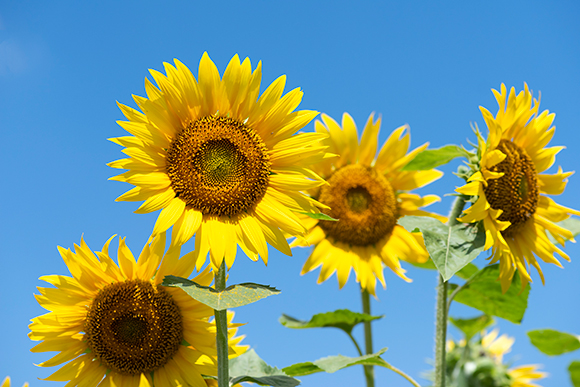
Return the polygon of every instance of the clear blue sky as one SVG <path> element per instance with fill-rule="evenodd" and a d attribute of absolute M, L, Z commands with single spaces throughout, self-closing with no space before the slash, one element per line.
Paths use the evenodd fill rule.
<path fill-rule="evenodd" d="M 468 124 L 475 122 L 484 127 L 478 105 L 497 111 L 491 90 L 503 83 L 521 89 L 526 81 L 534 92 L 542 91 L 542 108 L 555 112 L 557 130 L 552 145 L 566 145 L 555 162 L 566 170 L 579 170 L 580 52 L 580 5 L 576 1 L 542 2 L 537 1 L 443 2 L 354 2 L 270 1 L 234 2 L 140 2 L 4 1 L 0 5 L 0 128 L 2 136 L 0 250 L 3 277 L 0 283 L 0 379 L 11 374 L 15 386 L 49 384 L 36 380 L 57 370 L 34 367 L 49 355 L 29 353 L 33 344 L 27 337 L 29 319 L 45 312 L 32 297 L 40 275 L 69 273 L 57 252 L 57 245 L 69 248 L 83 236 L 95 251 L 113 234 L 126 235 L 129 246 L 138 253 L 150 234 L 157 214 L 135 215 L 136 204 L 113 202 L 129 185 L 106 180 L 117 172 L 104 164 L 122 157 L 121 148 L 105 140 L 125 133 L 114 121 L 124 119 L 114 101 L 132 105 L 131 94 L 144 95 L 144 80 L 150 67 L 162 71 L 162 62 L 179 58 L 195 72 L 203 51 L 207 51 L 222 73 L 233 54 L 263 62 L 263 86 L 287 73 L 287 91 L 299 86 L 305 91 L 301 108 L 318 110 L 338 119 L 347 110 L 361 127 L 372 110 L 383 115 L 381 142 L 395 128 L 407 122 L 411 128 L 413 148 L 429 140 L 432 147 L 475 140 Z M 276 321 L 282 312 L 305 320 L 315 313 L 343 308 L 360 310 L 359 290 L 353 276 L 340 292 L 334 277 L 322 285 L 316 285 L 317 272 L 298 276 L 309 250 L 295 250 L 292 258 L 273 252 L 267 268 L 240 255 L 230 273 L 230 283 L 253 282 L 275 285 L 282 294 L 237 310 L 236 321 L 249 323 L 241 329 L 248 343 L 269 363 L 281 367 L 338 353 L 354 356 L 356 352 L 346 336 L 337 330 L 287 330 Z M 426 361 L 432 357 L 436 273 L 409 268 L 412 284 L 405 283 L 386 269 L 387 287 L 372 304 L 373 312 L 386 316 L 374 325 L 375 348 L 390 347 L 383 358 L 417 378 L 430 367 Z M 570 386 L 566 369 L 571 359 L 580 359 L 580 352 L 550 359 L 529 345 L 526 330 L 549 327 L 580 335 L 578 295 L 580 291 L 580 246 L 571 244 L 566 248 L 573 261 L 563 269 L 543 264 L 547 282 L 544 288 L 536 274 L 525 319 L 520 326 L 499 320 L 501 331 L 517 337 L 511 356 L 517 364 L 542 363 L 551 375 L 542 386 Z M 340 386 L 363 385 L 362 369 L 356 367 L 329 375 L 319 374 L 301 378 L 304 386 Z M 444 199 L 432 209 L 447 214 L 452 198 L 442 196 L 463 183 L 452 174 L 458 162 L 443 167 L 446 176 L 421 193 L 436 193 Z M 579 209 L 580 176 L 574 175 L 558 202 Z M 376 371 L 378 385 L 405 386 L 406 381 L 382 368 Z M 479 312 L 455 305 L 450 315 L 468 317 Z M 484 255 L 474 262 L 480 266 L 486 264 Z"/>

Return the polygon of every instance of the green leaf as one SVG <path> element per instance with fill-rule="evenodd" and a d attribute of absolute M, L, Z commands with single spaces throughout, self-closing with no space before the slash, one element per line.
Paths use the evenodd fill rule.
<path fill-rule="evenodd" d="M 412 216 L 405 216 L 398 220 L 398 223 L 411 232 L 418 229 L 422 232 L 427 250 L 435 265 L 445 281 L 449 280 L 453 275 L 467 265 L 478 256 L 483 249 L 485 244 L 485 234 L 483 230 L 479 229 L 474 225 L 470 225 L 460 224 L 450 227 L 436 219 L 428 217 Z"/>
<path fill-rule="evenodd" d="M 469 154 L 462 148 L 456 145 L 447 145 L 437 149 L 427 149 L 417 154 L 408 164 L 403 167 L 402 171 L 409 171 L 428 170 L 447 163 L 458 157 L 469 157 Z"/>
<path fill-rule="evenodd" d="M 572 232 L 573 236 L 574 237 L 580 234 L 580 219 L 576 217 L 571 217 L 560 222 L 556 222 L 557 225 L 566 229 Z M 558 243 L 553 236 L 549 233 L 547 233 L 548 237 L 553 243 L 558 244 Z"/>
<path fill-rule="evenodd" d="M 196 300 L 210 307 L 215 310 L 220 310 L 229 309 L 249 304 L 274 294 L 280 293 L 280 291 L 270 286 L 251 283 L 243 283 L 229 286 L 221 293 L 210 287 L 203 286 L 187 279 L 170 275 L 164 278 L 162 285 L 181 288 L 189 295 Z"/>
<path fill-rule="evenodd" d="M 574 387 L 580 387 L 580 361 L 572 361 L 569 366 L 568 369 L 572 383 Z"/>
<path fill-rule="evenodd" d="M 282 369 L 288 376 L 302 376 L 320 372 L 333 373 L 341 369 L 356 365 L 368 365 L 379 366 L 391 369 L 391 365 L 379 357 L 388 349 L 384 348 L 376 353 L 359 357 L 348 357 L 340 355 L 327 357 L 319 359 L 313 362 L 309 362 L 299 363 L 286 367 Z"/>
<path fill-rule="evenodd" d="M 527 306 L 527 302 L 530 289 L 529 283 L 522 291 L 519 275 L 514 275 L 511 286 L 505 294 L 502 293 L 500 282 L 498 280 L 500 270 L 498 264 L 487 266 L 481 270 L 474 276 L 459 290 L 454 299 L 456 301 L 472 307 L 490 315 L 497 316 L 518 324 L 522 321 Z"/>
<path fill-rule="evenodd" d="M 320 220 L 333 221 L 338 221 L 338 219 L 333 218 L 330 216 L 326 214 L 322 213 L 299 212 L 297 212 L 297 213 L 308 216 L 314 219 Z"/>
<path fill-rule="evenodd" d="M 486 327 L 493 323 L 493 318 L 488 315 L 484 314 L 475 318 L 467 319 L 462 319 L 450 317 L 449 319 L 451 323 L 463 332 L 465 336 L 465 340 L 468 341 L 476 334 L 482 330 Z"/>
<path fill-rule="evenodd" d="M 368 322 L 384 317 L 382 316 L 373 316 L 366 314 L 353 312 L 347 309 L 336 310 L 336 311 L 317 314 L 315 315 L 308 321 L 299 320 L 285 314 L 284 314 L 279 318 L 279 322 L 287 328 L 298 329 L 329 327 L 333 327 L 338 328 L 350 334 L 355 326 L 361 323 Z"/>
<path fill-rule="evenodd" d="M 470 278 L 479 271 L 479 268 L 475 265 L 473 263 L 469 263 L 457 272 L 456 274 L 458 277 L 466 280 Z"/>
<path fill-rule="evenodd" d="M 542 329 L 538 330 L 534 330 L 527 332 L 532 344 L 543 353 L 550 356 L 559 355 L 576 350 L 580 348 L 580 341 L 578 336 L 550 329 Z"/>
<path fill-rule="evenodd" d="M 252 348 L 245 353 L 229 361 L 230 385 L 242 382 L 252 382 L 263 386 L 286 387 L 293 387 L 299 385 L 300 381 L 289 376 L 283 371 L 275 367 L 270 366 L 259 357 Z"/>

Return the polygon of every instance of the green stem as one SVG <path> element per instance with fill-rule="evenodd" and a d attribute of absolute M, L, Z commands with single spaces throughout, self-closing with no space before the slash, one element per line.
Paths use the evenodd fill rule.
<path fill-rule="evenodd" d="M 401 376 L 411 383 L 413 386 L 417 387 L 421 387 L 414 379 L 402 371 L 393 366 L 389 364 L 387 368 L 393 371 Z"/>
<path fill-rule="evenodd" d="M 446 371 L 446 342 L 447 320 L 447 312 L 448 308 L 447 299 L 447 283 L 439 273 L 438 278 L 437 294 L 436 311 L 436 323 L 435 346 L 435 374 L 434 387 L 445 387 Z M 451 227 L 460 223 L 457 219 L 461 214 L 465 205 L 465 196 L 458 196 L 453 204 L 447 225 Z"/>
<path fill-rule="evenodd" d="M 229 387 L 229 361 L 228 340 L 227 317 L 227 309 L 223 310 L 214 310 L 216 329 L 216 342 L 218 361 L 218 387 Z M 214 287 L 216 291 L 220 292 L 226 289 L 226 265 L 224 259 L 215 277 L 215 282 Z"/>
<path fill-rule="evenodd" d="M 372 336 L 371 321 L 364 321 L 365 343 L 365 351 L 367 355 L 373 353 Z M 361 288 L 361 292 L 363 309 L 363 313 L 370 315 L 371 314 L 370 305 L 370 296 L 367 290 Z M 367 387 L 374 387 L 374 371 L 373 366 L 365 365 L 364 368 L 365 378 L 366 376 Z"/>

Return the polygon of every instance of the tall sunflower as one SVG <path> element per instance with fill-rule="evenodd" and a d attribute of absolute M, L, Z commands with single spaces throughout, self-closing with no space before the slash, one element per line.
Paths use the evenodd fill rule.
<path fill-rule="evenodd" d="M 194 262 L 186 256 L 179 259 L 179 248 L 170 249 L 164 256 L 165 233 L 161 233 L 143 248 L 137 262 L 122 237 L 118 250 L 119 266 L 109 257 L 108 248 L 112 238 L 107 241 L 101 251 L 93 253 L 82 239 L 80 246 L 75 245 L 75 252 L 59 247 L 59 252 L 73 276 L 52 275 L 40 277 L 56 288 L 38 288 L 41 294 L 36 296 L 37 302 L 50 312 L 31 320 L 29 338 L 41 342 L 32 348 L 33 352 L 58 351 L 55 356 L 39 365 L 45 367 L 62 366 L 45 380 L 70 382 L 66 386 L 88 385 L 97 386 L 145 386 L 168 387 L 176 384 L 207 387 L 202 375 L 217 375 L 217 358 L 214 323 L 208 320 L 214 314 L 211 308 L 192 299 L 182 289 L 161 286 L 160 282 L 168 274 L 186 277 L 192 273 Z M 230 355 L 237 355 L 245 350 L 239 343 L 243 337 L 234 337 L 238 325 L 230 322 Z M 207 268 L 194 279 L 198 283 L 208 286 L 214 277 Z"/>
<path fill-rule="evenodd" d="M 455 191 L 474 197 L 474 203 L 464 211 L 465 215 L 458 220 L 465 222 L 483 222 L 486 233 L 485 249 L 492 248 L 491 263 L 500 262 L 500 280 L 503 292 L 508 290 L 517 268 L 523 288 L 531 281 L 529 265 L 535 266 L 544 284 L 544 277 L 536 256 L 548 263 L 552 263 L 562 267 L 555 254 L 567 260 L 570 258 L 548 238 L 548 232 L 562 246 L 566 240 L 573 240 L 573 233 L 553 223 L 569 218 L 571 214 L 580 214 L 580 212 L 557 204 L 546 195 L 559 195 L 564 191 L 568 178 L 574 172 L 563 172 L 561 167 L 555 175 L 542 173 L 554 164 L 556 155 L 564 146 L 546 147 L 556 131 L 552 125 L 555 115 L 545 110 L 539 114 L 539 100 L 533 99 L 526 83 L 523 90 L 518 95 L 512 87 L 508 96 L 506 88 L 502 83 L 500 91 L 492 90 L 499 105 L 499 110 L 495 117 L 487 109 L 480 107 L 489 132 L 486 141 L 477 130 L 478 142 L 478 160 L 472 165 L 473 173 L 466 184 Z"/>
<path fill-rule="evenodd" d="M 122 151 L 130 157 L 110 163 L 110 167 L 129 170 L 110 179 L 130 183 L 135 187 L 119 197 L 116 201 L 145 201 L 136 212 L 145 213 L 161 210 L 153 230 L 153 237 L 173 226 L 172 245 L 182 245 L 195 234 L 198 269 L 203 265 L 209 251 L 213 267 L 218 269 L 224 257 L 228 268 L 233 264 L 238 244 L 253 261 L 261 257 L 267 264 L 269 243 L 284 254 L 292 255 L 283 233 L 295 236 L 306 232 L 295 212 L 318 213 L 317 203 L 300 191 L 324 185 L 324 181 L 311 170 L 311 166 L 325 157 L 324 147 L 317 142 L 324 136 L 314 133 L 295 134 L 316 116 L 318 112 L 305 110 L 295 111 L 302 99 L 302 91 L 297 88 L 282 96 L 286 77 L 278 77 L 258 99 L 261 79 L 261 61 L 253 72 L 248 58 L 241 63 L 237 55 L 232 58 L 222 77 L 208 55 L 204 53 L 200 61 L 197 80 L 186 66 L 176 59 L 175 67 L 164 62 L 166 76 L 154 70 L 149 70 L 158 87 L 145 78 L 146 98 L 133 96 L 142 113 L 122 104 L 118 104 L 129 121 L 118 121 L 119 125 L 133 135 L 110 140 L 126 148 Z"/>
<path fill-rule="evenodd" d="M 374 121 L 374 114 L 370 115 L 359 143 L 356 125 L 351 116 L 344 112 L 341 126 L 330 117 L 323 114 L 322 120 L 315 123 L 316 132 L 330 137 L 322 141 L 329 146 L 329 151 L 341 156 L 316 165 L 313 170 L 328 181 L 328 185 L 310 191 L 314 198 L 331 209 L 326 211 L 338 222 L 303 218 L 308 228 L 307 236 L 294 240 L 293 246 L 316 246 L 303 266 L 302 275 L 322 265 L 317 283 L 325 281 L 336 271 L 340 289 L 346 284 L 352 267 L 361 286 L 374 296 L 377 277 L 384 288 L 383 263 L 401 278 L 410 282 L 398 259 L 414 262 L 426 262 L 428 255 L 420 233 L 410 233 L 396 223 L 399 218 L 406 215 L 433 216 L 445 221 L 445 218 L 425 212 L 421 208 L 439 200 L 435 195 L 421 196 L 407 192 L 421 187 L 441 177 L 443 173 L 437 170 L 417 171 L 402 171 L 403 167 L 429 144 L 424 145 L 408 153 L 410 137 L 407 125 L 400 127 L 392 133 L 375 158 L 380 120 Z"/>

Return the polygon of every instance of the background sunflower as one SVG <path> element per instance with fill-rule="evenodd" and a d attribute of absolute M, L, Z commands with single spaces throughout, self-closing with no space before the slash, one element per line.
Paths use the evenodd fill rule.
<path fill-rule="evenodd" d="M 504 355 L 510 352 L 516 339 L 505 334 L 498 336 L 500 330 L 496 328 L 489 332 L 482 331 L 477 339 L 471 339 L 467 345 L 464 339 L 456 342 L 452 340 L 447 340 L 447 371 L 450 385 L 458 384 L 503 387 L 542 387 L 534 382 L 549 376 L 546 372 L 539 371 L 540 365 L 526 365 L 511 367 L 511 362 L 504 361 Z"/>
<path fill-rule="evenodd" d="M 293 246 L 316 246 L 305 263 L 301 275 L 321 266 L 318 283 L 324 282 L 336 271 L 340 289 L 347 282 L 351 269 L 355 270 L 357 280 L 362 288 L 375 295 L 376 278 L 386 287 L 383 273 L 383 264 L 403 279 L 410 282 L 398 259 L 420 263 L 426 262 L 429 256 L 426 250 L 420 233 L 410 233 L 397 223 L 397 219 L 406 215 L 432 216 L 445 222 L 445 217 L 425 212 L 421 208 L 440 200 L 436 195 L 419 196 L 408 192 L 426 185 L 442 176 L 442 172 L 433 169 L 424 171 L 402 171 L 403 167 L 429 145 L 421 146 L 408 153 L 410 139 L 409 128 L 405 125 L 393 131 L 376 156 L 381 119 L 374 121 L 374 113 L 369 116 L 359 142 L 357 128 L 351 116 L 344 112 L 342 120 L 342 127 L 326 114 L 321 115 L 323 122 L 315 121 L 316 132 L 329 135 L 328 139 L 323 140 L 331 152 L 340 156 L 314 166 L 314 170 L 328 181 L 328 185 L 310 191 L 314 198 L 331 208 L 325 212 L 339 221 L 329 221 L 304 218 L 304 223 L 308 225 L 308 234 L 303 238 L 297 238 Z"/>
<path fill-rule="evenodd" d="M 485 141 L 478 131 L 478 160 L 472 165 L 473 173 L 465 186 L 456 189 L 459 193 L 474 196 L 474 202 L 460 219 L 464 222 L 482 221 L 486 232 L 485 250 L 492 248 L 491 263 L 500 262 L 500 278 L 502 289 L 506 293 L 517 268 L 521 281 L 522 290 L 531 280 L 528 270 L 530 265 L 537 269 L 543 283 L 544 276 L 536 257 L 544 261 L 562 267 L 555 255 L 570 261 L 568 256 L 555 243 L 564 244 L 566 240 L 573 240 L 572 232 L 554 223 L 569 218 L 571 214 L 580 215 L 579 211 L 559 205 L 546 195 L 559 195 L 563 193 L 569 177 L 574 172 L 563 172 L 561 166 L 555 174 L 543 173 L 554 164 L 556 154 L 565 147 L 559 146 L 547 147 L 556 130 L 552 125 L 555 115 L 545 110 L 539 114 L 539 101 L 534 99 L 526 83 L 523 91 L 517 94 L 512 87 L 508 96 L 506 87 L 502 83 L 500 91 L 493 90 L 500 108 L 495 117 L 485 108 L 480 107 L 490 134 Z M 548 232 L 553 239 L 548 238 Z"/>

